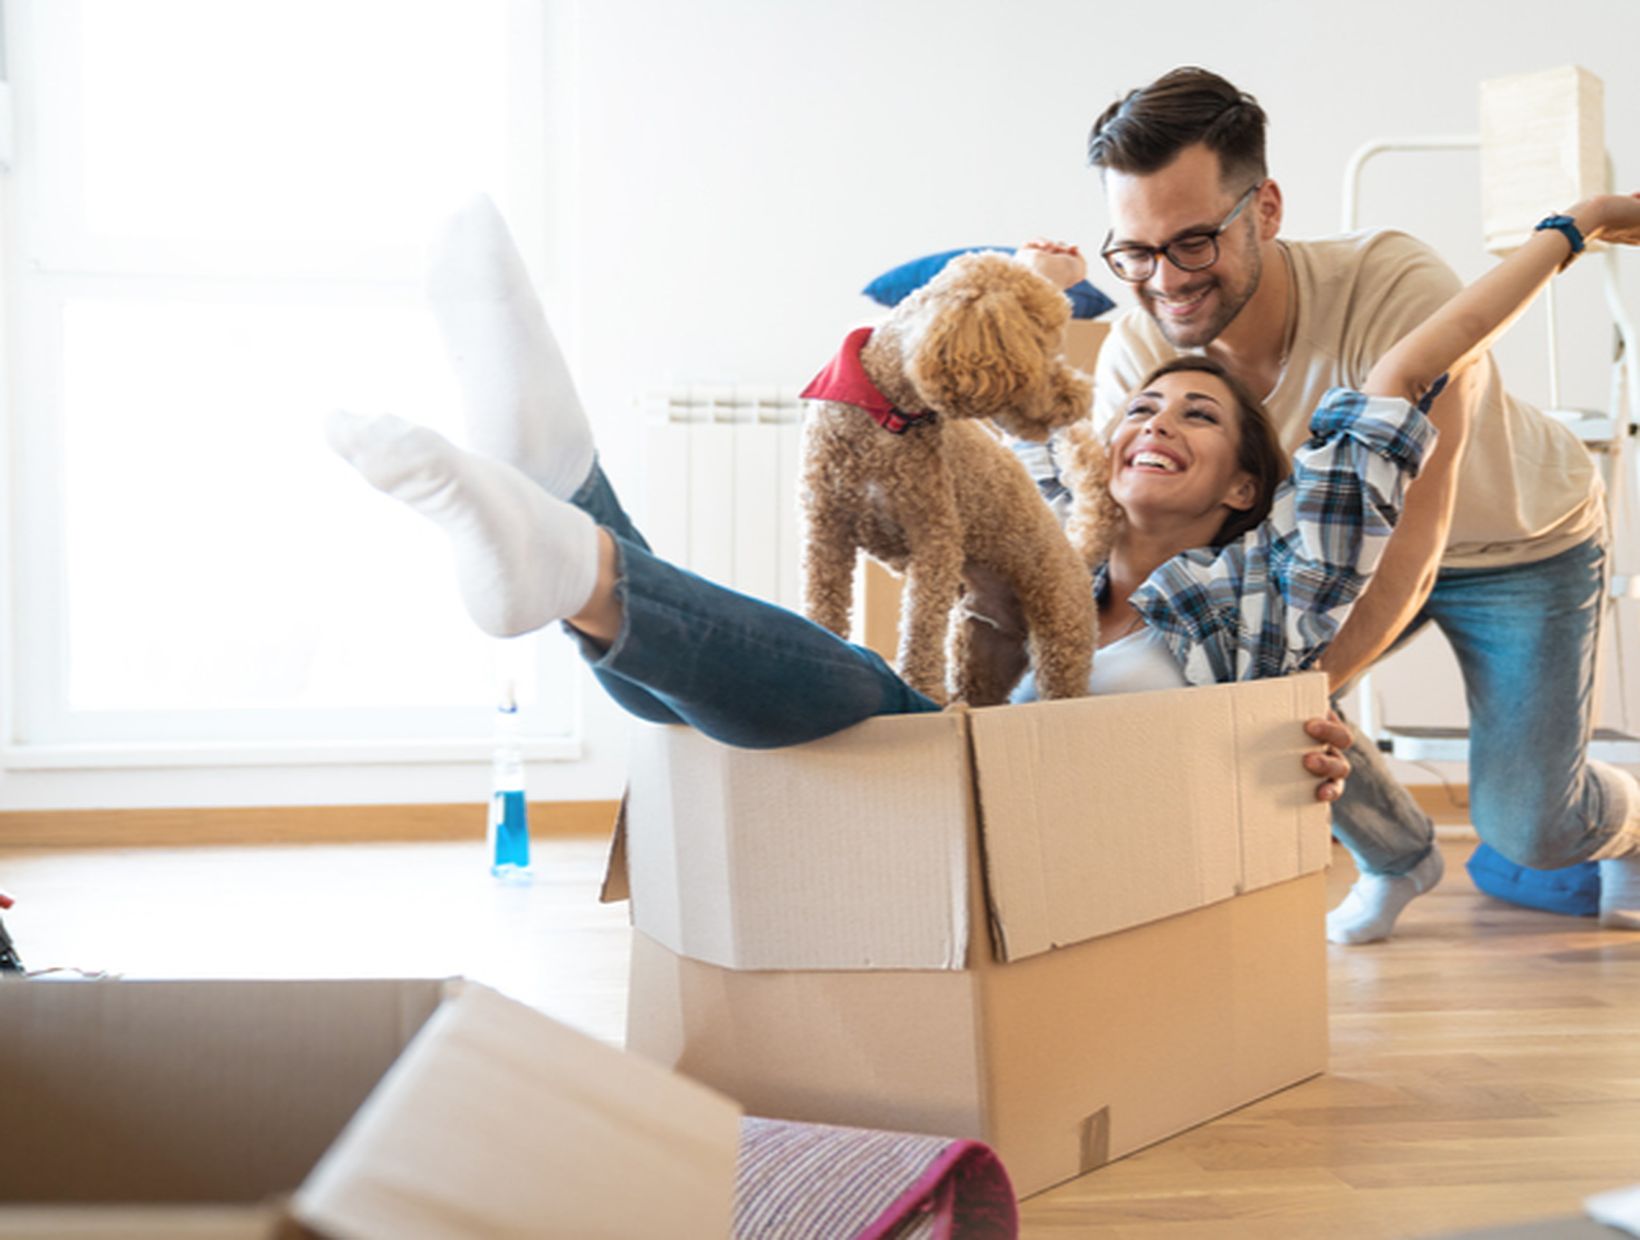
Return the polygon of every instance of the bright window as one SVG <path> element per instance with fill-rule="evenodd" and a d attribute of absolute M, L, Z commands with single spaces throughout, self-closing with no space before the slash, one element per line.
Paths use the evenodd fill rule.
<path fill-rule="evenodd" d="M 519 680 L 529 735 L 572 741 L 576 715 L 566 642 L 484 640 L 461 613 L 442 536 L 365 485 L 325 449 L 319 425 L 326 409 L 391 410 L 455 434 L 457 397 L 420 290 L 423 245 L 440 213 L 475 190 L 487 190 L 515 217 L 540 209 L 541 13 L 523 0 L 11 0 L 6 31 L 17 118 L 15 165 L 6 182 L 7 406 L 10 448 L 10 739 L 12 764 L 117 746 L 137 761 L 191 746 L 234 760 L 416 741 L 429 756 L 456 757 L 463 737 L 482 748 L 501 670 Z"/>

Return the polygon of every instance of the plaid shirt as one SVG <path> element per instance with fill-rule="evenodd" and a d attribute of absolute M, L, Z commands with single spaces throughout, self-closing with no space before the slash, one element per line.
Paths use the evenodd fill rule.
<path fill-rule="evenodd" d="M 1437 433 L 1422 411 L 1405 401 L 1336 388 L 1329 391 L 1310 420 L 1311 438 L 1295 453 L 1292 475 L 1278 487 L 1268 519 L 1233 544 L 1184 552 L 1163 564 L 1132 594 L 1132 605 L 1162 636 L 1192 686 L 1273 677 L 1310 667 L 1333 640 L 1377 565 L 1402 508 L 1405 484 L 1418 473 Z M 1101 598 L 1108 584 L 1103 566 L 1094 583 Z"/>

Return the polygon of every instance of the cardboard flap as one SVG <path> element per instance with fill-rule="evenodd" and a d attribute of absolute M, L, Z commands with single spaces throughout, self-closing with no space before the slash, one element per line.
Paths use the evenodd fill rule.
<path fill-rule="evenodd" d="M 778 750 L 752 751 L 722 745 L 684 727 L 646 727 L 635 730 L 629 794 L 628 840 L 635 926 L 678 954 L 735 969 L 961 969 L 967 948 L 968 834 L 973 816 L 965 715 L 953 712 L 876 718 L 820 741 Z"/>
<path fill-rule="evenodd" d="M 1319 672 L 1248 684 L 1234 696 L 1241 856 L 1238 894 L 1257 890 L 1326 868 L 1330 853 L 1330 808 L 1315 799 L 1316 779 L 1302 768 L 1302 755 L 1318 746 L 1301 727 L 1305 721 L 1328 713 L 1327 677 Z"/>
<path fill-rule="evenodd" d="M 480 986 L 470 985 L 434 1014 L 293 1199 L 292 1212 L 301 1222 L 325 1234 L 391 1236 L 410 1240 L 523 1235 L 720 1237 L 729 1234 L 739 1129 L 739 1107 L 707 1089 L 568 1029 L 544 1015 Z"/>
<path fill-rule="evenodd" d="M 258 1206 L 191 1206 L 13 1207 L 0 1209 L 0 1240 L 289 1240 L 297 1233 L 283 1226 L 285 1221 L 278 1206 L 272 1203 Z"/>
<path fill-rule="evenodd" d="M 627 794 L 623 791 L 611 838 L 609 851 L 606 861 L 605 874 L 600 888 L 599 903 L 617 903 L 630 899 L 630 883 L 628 871 L 626 846 L 628 801 Z"/>
<path fill-rule="evenodd" d="M 255 1202 L 296 1187 L 443 997 L 444 984 L 436 980 L 368 981 L 103 981 L 0 984 L 0 1200 L 47 1202 Z"/>
<path fill-rule="evenodd" d="M 1303 769 L 1300 755 L 1312 746 L 1300 723 L 1326 711 L 1325 677 L 1308 675 L 1263 682 L 1043 703 L 1030 710 L 1002 707 L 972 712 L 971 723 L 994 941 L 1001 959 L 1015 960 L 1173 915 L 1320 868 L 1326 864 L 1327 810 L 1313 800 L 1314 782 Z"/>

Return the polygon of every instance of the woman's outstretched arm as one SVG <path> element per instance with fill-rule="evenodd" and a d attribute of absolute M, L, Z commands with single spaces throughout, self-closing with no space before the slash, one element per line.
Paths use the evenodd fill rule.
<path fill-rule="evenodd" d="M 1520 315 L 1556 272 L 1568 264 L 1573 256 L 1570 239 L 1558 229 L 1545 229 L 1462 291 L 1384 354 L 1371 370 L 1362 389 L 1369 394 L 1397 396 L 1420 401 L 1442 374 L 1456 374 L 1475 362 Z M 1598 240 L 1616 244 L 1640 244 L 1640 196 L 1602 195 L 1583 201 L 1566 212 L 1586 241 Z"/>

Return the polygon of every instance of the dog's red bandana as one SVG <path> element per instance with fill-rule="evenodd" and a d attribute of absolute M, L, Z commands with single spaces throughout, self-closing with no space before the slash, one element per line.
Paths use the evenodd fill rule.
<path fill-rule="evenodd" d="M 883 428 L 895 434 L 902 434 L 913 425 L 933 417 L 932 411 L 907 413 L 897 409 L 881 392 L 866 373 L 860 355 L 873 330 L 868 326 L 850 331 L 838 353 L 800 394 L 801 398 L 832 401 L 853 405 L 865 411 Z"/>

